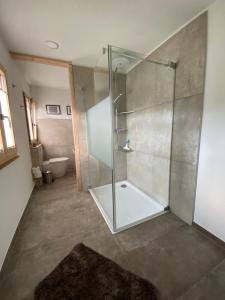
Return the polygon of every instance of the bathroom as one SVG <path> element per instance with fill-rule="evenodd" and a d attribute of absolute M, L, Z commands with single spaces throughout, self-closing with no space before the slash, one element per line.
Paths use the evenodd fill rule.
<path fill-rule="evenodd" d="M 71 98 L 70 91 L 69 80 L 67 70 L 61 67 L 48 65 L 38 63 L 19 61 L 18 65 L 25 75 L 26 79 L 29 82 L 30 94 L 29 98 L 24 92 L 24 100 L 27 125 L 33 169 L 35 171 L 40 168 L 41 173 L 37 171 L 37 176 L 34 175 L 34 179 L 37 185 L 44 183 L 50 183 L 57 178 L 70 174 L 75 174 L 74 148 L 72 122 Z"/>
<path fill-rule="evenodd" d="M 54 1 L 0 0 L 0 291 L 0 300 L 43 299 L 86 299 L 103 300 L 106 296 L 111 299 L 224 300 L 225 290 L 225 155 L 225 86 L 224 81 L 225 59 L 225 0 L 189 0 L 97 1 Z"/>

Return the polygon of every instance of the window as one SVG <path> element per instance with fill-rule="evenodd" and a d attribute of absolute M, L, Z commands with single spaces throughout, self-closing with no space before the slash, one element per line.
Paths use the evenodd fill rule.
<path fill-rule="evenodd" d="M 0 167 L 2 167 L 18 157 L 17 152 L 14 136 L 10 108 L 9 98 L 6 77 L 6 73 L 3 67 L 0 66 Z"/>
<path fill-rule="evenodd" d="M 29 139 L 30 143 L 33 144 L 37 142 L 37 133 L 36 116 L 36 112 L 35 101 L 24 94 L 24 101 L 26 116 L 27 124 Z"/>

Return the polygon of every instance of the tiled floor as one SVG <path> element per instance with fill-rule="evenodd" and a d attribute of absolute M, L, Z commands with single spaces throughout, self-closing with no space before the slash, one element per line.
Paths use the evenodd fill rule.
<path fill-rule="evenodd" d="M 72 248 L 75 244 L 82 242 L 117 262 L 122 266 L 146 278 L 154 283 L 160 291 L 162 299 L 196 300 L 201 299 L 220 300 L 225 299 L 225 250 L 195 229 L 185 224 L 171 213 L 166 214 L 133 228 L 116 235 L 111 234 L 93 201 L 88 193 L 76 193 L 74 185 L 74 177 L 68 176 L 56 181 L 51 185 L 42 187 L 39 191 L 34 192 L 25 216 L 7 260 L 0 278 L 0 300 L 27 300 L 33 299 L 33 291 L 38 282 L 48 274 Z"/>

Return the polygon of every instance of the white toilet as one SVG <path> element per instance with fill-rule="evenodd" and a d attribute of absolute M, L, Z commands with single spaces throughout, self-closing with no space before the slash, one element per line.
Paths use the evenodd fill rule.
<path fill-rule="evenodd" d="M 52 173 L 54 178 L 56 178 L 61 177 L 65 175 L 68 168 L 68 164 L 69 158 L 67 157 L 60 157 L 58 158 L 52 158 L 48 160 L 43 162 L 42 166 L 42 170 L 45 171 L 50 170 Z"/>
<path fill-rule="evenodd" d="M 32 164 L 35 168 L 35 166 L 40 166 L 43 172 L 48 170 L 52 172 L 53 176 L 53 178 L 56 178 L 61 177 L 65 175 L 68 168 L 68 163 L 69 159 L 68 157 L 64 157 L 52 158 L 46 161 L 43 161 L 43 145 L 41 144 L 39 144 L 31 148 Z"/>

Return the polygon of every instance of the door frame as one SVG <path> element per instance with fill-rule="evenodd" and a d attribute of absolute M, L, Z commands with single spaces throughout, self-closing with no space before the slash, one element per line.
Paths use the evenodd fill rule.
<path fill-rule="evenodd" d="M 77 190 L 80 191 L 82 190 L 81 169 L 80 158 L 79 135 L 79 116 L 77 108 L 77 103 L 75 94 L 75 90 L 73 70 L 73 66 L 71 61 L 67 61 L 58 59 L 54 59 L 46 57 L 39 56 L 9 51 L 10 55 L 12 59 L 17 60 L 30 62 L 61 67 L 66 68 L 68 71 L 68 76 L 70 88 L 71 101 L 72 115 L 72 120 L 73 134 L 75 161 L 76 176 Z"/>

